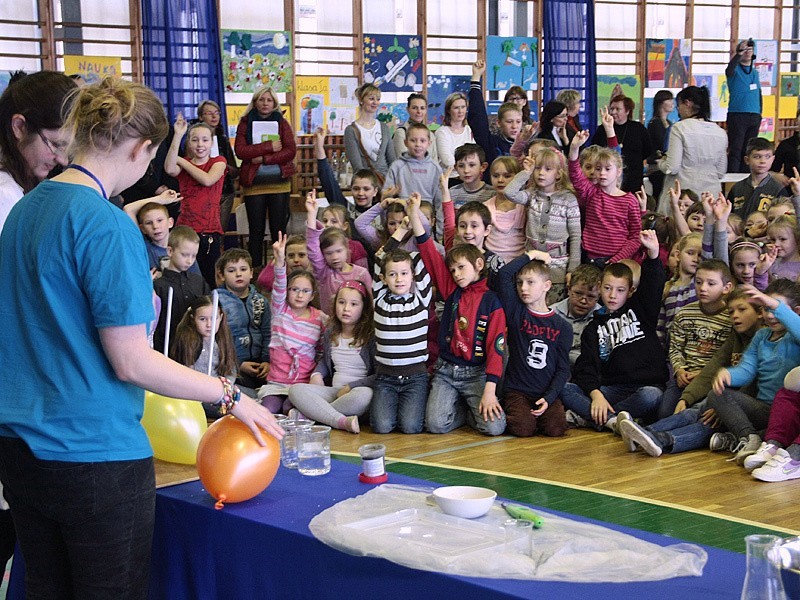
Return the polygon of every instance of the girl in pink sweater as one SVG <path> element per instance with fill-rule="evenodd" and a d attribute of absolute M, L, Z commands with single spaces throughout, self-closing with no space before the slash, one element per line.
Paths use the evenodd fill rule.
<path fill-rule="evenodd" d="M 363 267 L 350 262 L 349 239 L 341 229 L 330 227 L 326 229 L 316 220 L 317 208 L 316 192 L 312 190 L 306 195 L 307 229 L 306 235 L 308 254 L 320 291 L 320 306 L 325 314 L 331 314 L 333 310 L 333 299 L 341 284 L 349 280 L 361 281 L 370 290 L 372 286 L 372 279 L 367 269 Z"/>
<path fill-rule="evenodd" d="M 267 384 L 259 389 L 258 396 L 262 403 L 274 413 L 280 412 L 290 385 L 297 383 L 308 383 L 321 352 L 321 338 L 327 322 L 327 316 L 311 304 L 317 293 L 316 281 L 312 273 L 302 270 L 294 270 L 287 279 L 286 266 L 286 236 L 279 232 L 278 239 L 273 245 L 273 254 L 275 266 L 275 280 L 271 299 L 272 321 L 272 333 L 269 346 L 270 356 L 270 367 Z"/>
<path fill-rule="evenodd" d="M 578 204 L 584 217 L 584 227 L 582 237 L 583 262 L 591 262 L 602 268 L 605 264 L 633 257 L 640 245 L 639 234 L 641 230 L 641 211 L 637 198 L 631 193 L 623 192 L 618 185 L 622 175 L 622 159 L 619 153 L 607 148 L 600 149 L 597 153 L 595 172 L 597 183 L 595 184 L 588 180 L 582 171 L 578 161 L 580 147 L 589 137 L 589 131 L 581 131 L 576 134 L 570 146 L 569 161 L 569 175 L 576 192 Z"/>

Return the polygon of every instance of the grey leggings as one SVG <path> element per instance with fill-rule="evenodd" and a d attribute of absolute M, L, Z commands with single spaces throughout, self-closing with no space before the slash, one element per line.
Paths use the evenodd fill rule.
<path fill-rule="evenodd" d="M 727 430 L 733 433 L 740 439 L 763 430 L 767 427 L 771 406 L 737 390 L 727 388 L 719 395 L 712 391 L 708 395 L 709 406 L 715 410 Z"/>
<path fill-rule="evenodd" d="M 361 416 L 368 410 L 371 401 L 373 390 L 369 387 L 358 387 L 339 398 L 336 397 L 340 388 L 336 388 L 309 384 L 294 384 L 289 389 L 288 398 L 292 405 L 298 409 L 304 416 L 335 428 L 339 428 L 338 422 L 341 417 L 354 415 Z"/>

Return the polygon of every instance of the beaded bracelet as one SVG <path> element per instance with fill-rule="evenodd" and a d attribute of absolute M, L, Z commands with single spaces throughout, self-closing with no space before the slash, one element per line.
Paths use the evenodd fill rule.
<path fill-rule="evenodd" d="M 227 378 L 220 376 L 219 378 L 223 386 L 223 393 L 220 399 L 213 405 L 219 408 L 221 414 L 224 415 L 229 413 L 237 405 L 241 398 L 241 392 L 239 388 L 231 383 Z"/>

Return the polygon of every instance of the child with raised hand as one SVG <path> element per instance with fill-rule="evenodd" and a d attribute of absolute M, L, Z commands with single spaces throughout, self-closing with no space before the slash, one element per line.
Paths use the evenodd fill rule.
<path fill-rule="evenodd" d="M 648 455 L 656 457 L 664 453 L 678 453 L 708 447 L 713 451 L 732 449 L 739 440 L 729 432 L 718 431 L 720 423 L 713 408 L 709 408 L 706 398 L 717 372 L 722 368 L 738 364 L 744 351 L 762 325 L 759 306 L 749 302 L 746 294 L 740 287 L 730 293 L 727 300 L 727 308 L 732 324 L 730 334 L 723 344 L 683 391 L 674 413 L 646 427 L 642 427 L 622 413 L 618 417 L 619 430 L 627 449 L 632 452 L 640 448 Z M 748 394 L 755 386 L 749 386 L 741 390 Z"/>
<path fill-rule="evenodd" d="M 731 329 L 731 323 L 726 306 L 726 296 L 733 288 L 732 276 L 727 264 L 717 259 L 709 259 L 701 263 L 697 268 L 694 276 L 697 300 L 685 306 L 678 311 L 671 325 L 669 334 L 668 357 L 674 374 L 668 382 L 659 407 L 658 418 L 664 418 L 674 413 L 682 392 L 701 370 L 727 338 Z"/>
<path fill-rule="evenodd" d="M 723 261 L 727 264 L 729 260 L 729 244 L 737 238 L 729 221 L 732 205 L 721 192 L 716 199 L 711 193 L 704 192 L 700 195 L 705 217 L 703 233 L 703 258 L 712 257 Z"/>
<path fill-rule="evenodd" d="M 532 250 L 508 264 L 499 272 L 497 289 L 506 317 L 508 332 L 508 365 L 505 372 L 502 405 L 506 412 L 507 432 L 524 438 L 539 433 L 549 436 L 563 436 L 567 428 L 564 407 L 560 399 L 563 388 L 570 377 L 570 364 L 569 355 L 573 339 L 573 332 L 570 323 L 547 306 L 546 297 L 551 284 L 547 262 L 552 262 L 550 255 L 537 250 Z"/>
<path fill-rule="evenodd" d="M 784 377 L 784 385 L 777 393 L 773 402 L 764 441 L 756 453 L 746 458 L 744 462 L 745 469 L 752 472 L 752 476 L 756 479 L 767 482 L 785 481 L 800 478 L 800 367 L 795 367 Z"/>
<path fill-rule="evenodd" d="M 487 286 L 485 262 L 479 249 L 469 244 L 461 244 L 450 250 L 445 260 L 439 254 L 423 227 L 419 212 L 420 194 L 410 194 L 408 206 L 409 218 L 426 268 L 434 285 L 445 301 L 439 336 L 439 359 L 435 367 L 426 412 L 426 429 L 432 433 L 446 433 L 467 423 L 481 433 L 494 436 L 502 434 L 506 427 L 505 417 L 496 395 L 496 386 L 503 373 L 502 351 L 504 342 L 505 318 L 499 299 Z"/>
<path fill-rule="evenodd" d="M 293 235 L 288 237 L 285 250 L 286 256 L 286 269 L 289 274 L 297 269 L 311 271 L 311 264 L 308 258 L 308 253 L 305 236 L 299 235 Z M 275 275 L 274 257 L 273 260 L 266 264 L 259 274 L 257 285 L 264 293 L 271 295 L 274 283 Z"/>
<path fill-rule="evenodd" d="M 660 245 L 654 231 L 640 231 L 641 244 L 646 248 L 648 257 L 642 264 L 642 272 L 639 288 L 632 288 L 632 271 L 626 264 L 614 263 L 605 266 L 600 290 L 604 308 L 595 312 L 593 319 L 585 328 L 581 340 L 581 352 L 573 371 L 573 382 L 565 385 L 561 398 L 567 410 L 567 421 L 579 425 L 589 425 L 600 431 L 603 427 L 615 430 L 617 422 L 617 413 L 625 411 L 637 419 L 654 415 L 663 392 L 663 386 L 668 377 L 665 354 L 656 332 L 656 323 L 664 279 L 663 265 L 658 258 Z"/>
<path fill-rule="evenodd" d="M 376 373 L 370 416 L 371 429 L 376 433 L 389 433 L 397 428 L 404 433 L 419 433 L 423 430 L 428 389 L 428 376 L 426 362 L 428 358 L 428 333 L 429 311 L 433 291 L 430 277 L 419 254 L 411 255 L 404 250 L 398 249 L 386 253 L 382 260 L 381 278 L 373 283 L 375 311 Z"/>
<path fill-rule="evenodd" d="M 350 262 L 348 238 L 342 230 L 330 227 L 323 230 L 322 225 L 316 221 L 317 207 L 316 191 L 312 190 L 307 193 L 305 205 L 307 216 L 307 230 L 306 234 L 308 254 L 320 291 L 320 304 L 323 311 L 329 315 L 333 308 L 333 298 L 336 292 L 343 282 L 349 280 L 359 280 L 368 287 L 372 287 L 372 280 L 367 269 Z"/>
<path fill-rule="evenodd" d="M 456 211 L 467 202 L 472 201 L 487 202 L 494 194 L 492 187 L 483 180 L 483 176 L 488 166 L 485 153 L 482 147 L 473 143 L 469 143 L 459 146 L 455 151 L 455 167 L 460 183 L 449 189 L 449 194 L 452 201 L 452 207 Z M 449 167 L 447 171 L 448 182 L 453 168 Z M 444 185 L 445 189 L 448 189 L 448 185 Z"/>
<path fill-rule="evenodd" d="M 596 167 L 598 183 L 594 184 L 585 177 L 578 163 L 579 148 L 589 137 L 589 131 L 583 131 L 576 134 L 570 146 L 569 163 L 569 176 L 575 188 L 579 207 L 584 215 L 584 228 L 582 234 L 583 262 L 592 262 L 601 268 L 607 263 L 633 257 L 639 248 L 639 233 L 641 229 L 641 212 L 638 201 L 633 194 L 621 191 L 618 184 L 622 174 L 622 160 L 619 154 L 607 148 L 597 150 Z"/>
<path fill-rule="evenodd" d="M 212 335 L 213 302 L 211 296 L 201 296 L 191 303 L 177 326 L 176 333 L 169 352 L 170 358 L 201 373 L 209 373 L 209 360 L 211 364 L 210 375 L 217 377 L 223 376 L 231 380 L 236 379 L 237 369 L 237 361 L 233 341 L 224 310 L 220 303 L 216 323 L 216 329 Z M 219 408 L 212 405 L 202 404 L 207 416 L 217 418 L 221 416 Z"/>
<path fill-rule="evenodd" d="M 266 382 L 270 366 L 269 361 L 269 347 L 271 335 L 271 315 L 268 300 L 251 284 L 253 273 L 252 258 L 246 249 L 233 248 L 226 251 L 217 262 L 217 272 L 223 283 L 218 288 L 220 306 L 224 311 L 233 337 L 237 360 L 239 364 L 239 383 L 245 387 L 254 389 Z"/>
<path fill-rule="evenodd" d="M 295 270 L 287 276 L 286 265 L 286 236 L 281 232 L 273 246 L 273 254 L 275 265 L 275 281 L 271 298 L 272 333 L 269 345 L 270 366 L 266 385 L 259 389 L 258 396 L 263 405 L 274 413 L 281 412 L 290 385 L 308 382 L 321 350 L 321 337 L 327 322 L 327 316 L 311 304 L 317 292 L 317 284 L 313 274 L 304 270 Z"/>
<path fill-rule="evenodd" d="M 768 242 L 776 249 L 777 259 L 769 270 L 770 279 L 786 278 L 796 282 L 800 274 L 800 233 L 796 217 L 789 215 L 783 215 L 775 219 L 772 224 L 767 227 Z"/>
<path fill-rule="evenodd" d="M 695 275 L 702 258 L 702 239 L 699 234 L 693 233 L 684 236 L 677 242 L 678 257 L 677 274 L 664 287 L 664 295 L 658 317 L 657 328 L 658 336 L 666 349 L 668 346 L 668 331 L 677 312 L 683 307 L 695 301 L 697 297 L 695 286 Z"/>
<path fill-rule="evenodd" d="M 341 230 L 347 235 L 350 254 L 353 264 L 369 269 L 369 264 L 367 254 L 365 248 L 359 241 L 352 239 L 353 227 L 348 217 L 346 207 L 336 204 L 330 204 L 321 210 L 320 220 L 324 228 L 333 227 Z"/>
<path fill-rule="evenodd" d="M 372 398 L 375 375 L 375 345 L 373 309 L 371 291 L 360 281 L 348 280 L 341 285 L 334 299 L 334 309 L 322 339 L 322 355 L 308 383 L 294 384 L 289 389 L 289 401 L 296 408 L 289 411 L 290 418 L 297 416 L 295 410 L 302 415 L 335 428 L 359 434 L 359 417 L 367 412 Z"/>
<path fill-rule="evenodd" d="M 522 169 L 508 185 L 504 191 L 507 198 L 516 203 L 527 207 L 526 235 L 528 248 L 543 251 L 551 256 L 549 267 L 552 285 L 548 294 L 548 304 L 553 304 L 563 298 L 567 273 L 575 270 L 580 265 L 581 247 L 581 221 L 580 209 L 567 173 L 563 155 L 553 149 L 542 149 L 534 155 L 528 155 L 523 158 Z M 531 187 L 523 189 L 529 181 Z"/>
<path fill-rule="evenodd" d="M 190 127 L 180 112 L 174 124 L 174 134 L 171 145 L 165 160 L 165 173 L 177 178 L 183 199 L 177 224 L 189 226 L 200 235 L 200 246 L 197 258 L 201 273 L 209 285 L 215 288 L 215 264 L 221 253 L 221 239 L 224 232 L 220 219 L 220 204 L 225 173 L 228 167 L 224 156 L 210 157 L 214 133 L 210 126 L 202 122 L 196 123 Z M 181 141 L 185 134 L 187 139 L 186 149 L 188 160 L 178 156 Z"/>
<path fill-rule="evenodd" d="M 510 156 L 511 146 L 522 128 L 522 111 L 514 102 L 507 102 L 501 105 L 498 111 L 499 134 L 491 133 L 486 106 L 483 95 L 481 79 L 486 68 L 485 61 L 479 60 L 472 64 L 472 76 L 470 86 L 467 119 L 476 143 L 484 149 L 490 166 L 498 156 Z"/>
<path fill-rule="evenodd" d="M 504 191 L 507 185 L 519 171 L 520 167 L 517 160 L 512 157 L 502 156 L 494 160 L 490 168 L 492 186 L 496 193 L 492 198 L 485 203 L 492 216 L 492 227 L 485 242 L 487 248 L 499 256 L 506 262 L 510 261 L 524 253 L 526 245 L 525 225 L 526 221 L 526 212 L 524 207 L 513 202 L 504 195 Z"/>
<path fill-rule="evenodd" d="M 428 152 L 430 141 L 430 133 L 426 125 L 421 123 L 414 123 L 407 128 L 405 141 L 406 151 L 390 165 L 386 178 L 386 187 L 398 187 L 401 191 L 402 197 L 407 197 L 413 193 L 417 193 L 425 200 L 429 201 L 433 204 L 435 213 L 435 230 L 440 237 L 443 230 L 442 201 L 439 185 L 439 179 L 442 174 L 440 166 L 433 162 Z"/>
<path fill-rule="evenodd" d="M 736 462 L 742 465 L 747 457 L 759 451 L 762 441 L 758 432 L 767 426 L 772 402 L 780 388 L 787 373 L 800 363 L 800 285 L 785 279 L 772 281 L 763 293 L 752 286 L 745 286 L 745 290 L 751 300 L 763 306 L 762 312 L 764 321 L 767 327 L 757 332 L 738 366 L 720 369 L 713 383 L 713 390 L 708 397 L 710 407 L 714 408 L 726 429 L 739 441 L 734 449 Z M 758 390 L 756 398 L 733 389 L 750 383 L 757 380 Z"/>
<path fill-rule="evenodd" d="M 365 243 L 371 250 L 375 251 L 384 246 L 406 216 L 405 200 L 385 196 L 380 202 L 358 217 L 354 224 L 356 229 Z M 399 247 L 409 252 L 416 252 L 417 246 L 413 236 L 409 234 Z M 383 227 L 376 229 L 374 222 L 377 218 Z M 423 216 L 424 222 L 429 223 Z"/>

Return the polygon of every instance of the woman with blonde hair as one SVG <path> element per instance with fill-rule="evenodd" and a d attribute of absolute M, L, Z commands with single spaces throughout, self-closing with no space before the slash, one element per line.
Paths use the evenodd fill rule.
<path fill-rule="evenodd" d="M 249 228 L 248 248 L 253 260 L 254 268 L 263 265 L 263 243 L 266 219 L 269 213 L 270 238 L 276 241 L 279 232 L 286 233 L 289 217 L 289 199 L 291 188 L 291 177 L 296 171 L 293 163 L 296 153 L 295 136 L 290 125 L 283 117 L 278 99 L 273 90 L 265 86 L 255 92 L 237 128 L 235 147 L 236 154 L 242 162 L 240 170 L 240 182 L 243 188 Z"/>
<path fill-rule="evenodd" d="M 390 165 L 396 158 L 392 137 L 387 123 L 377 120 L 377 113 L 380 106 L 381 90 L 370 82 L 356 89 L 355 96 L 359 103 L 359 118 L 345 128 L 344 136 L 345 152 L 354 172 L 364 169 L 370 169 L 378 178 L 379 182 L 382 186 Z"/>
<path fill-rule="evenodd" d="M 12 208 L 0 238 L 0 314 L 5 322 L 0 334 L 0 352 L 6 366 L 0 374 L 0 474 L 26 564 L 26 592 L 30 598 L 146 598 L 155 512 L 155 479 L 151 445 L 141 423 L 145 386 L 155 393 L 212 403 L 242 420 L 263 445 L 262 435 L 282 436 L 282 429 L 265 409 L 242 395 L 228 379 L 211 377 L 177 364 L 148 346 L 147 325 L 154 320 L 152 281 L 141 233 L 130 218 L 107 200 L 140 179 L 169 130 L 163 106 L 153 92 L 139 84 L 110 78 L 78 90 L 66 120 L 72 161 L 59 176 L 39 184 Z"/>

